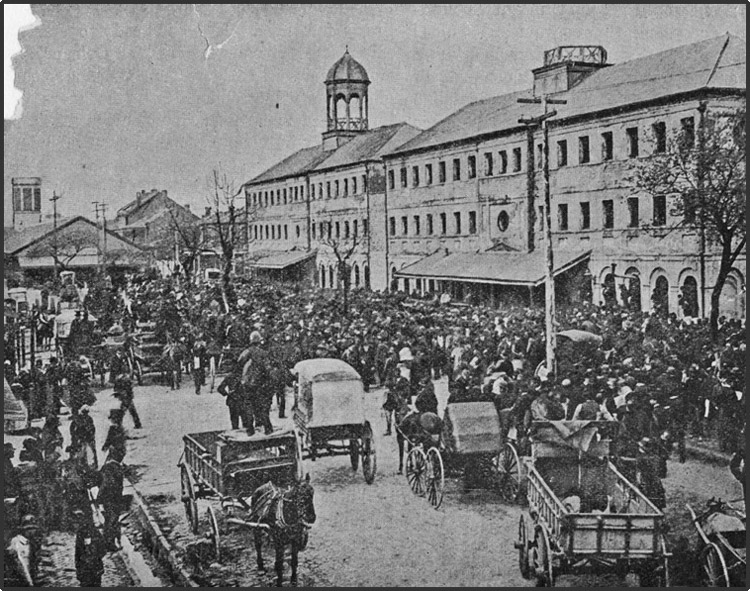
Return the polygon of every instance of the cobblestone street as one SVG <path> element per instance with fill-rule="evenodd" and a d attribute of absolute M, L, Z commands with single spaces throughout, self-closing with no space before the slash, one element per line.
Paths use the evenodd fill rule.
<path fill-rule="evenodd" d="M 522 579 L 517 567 L 517 551 L 513 548 L 521 507 L 504 504 L 491 490 L 465 490 L 461 478 L 447 478 L 444 505 L 436 512 L 424 499 L 413 495 L 403 476 L 397 475 L 396 437 L 383 437 L 384 423 L 380 409 L 384 392 L 380 388 L 368 393 L 366 415 L 373 425 L 377 447 L 378 472 L 372 486 L 365 483 L 361 471 L 353 472 L 346 457 L 325 458 L 304 462 L 316 491 L 317 522 L 312 530 L 307 550 L 300 555 L 300 586 L 312 586 L 531 586 L 534 582 Z M 126 417 L 129 434 L 127 463 L 130 468 L 130 477 L 151 508 L 164 533 L 182 557 L 186 544 L 198 538 L 189 532 L 180 496 L 178 462 L 182 452 L 182 434 L 228 428 L 228 413 L 222 397 L 205 389 L 200 396 L 195 395 L 190 382 L 174 393 L 159 385 L 136 387 L 136 402 L 145 428 L 135 431 Z M 669 537 L 672 543 L 681 536 L 695 537 L 684 511 L 684 502 L 701 504 L 713 495 L 732 500 L 741 494 L 728 469 L 691 460 L 684 464 L 671 462 L 665 483 L 668 493 L 668 519 L 673 530 Z M 272 568 L 266 576 L 257 575 L 251 534 L 227 525 L 216 501 L 198 500 L 202 534 L 207 531 L 206 509 L 211 503 L 219 518 L 222 535 L 222 564 L 211 564 L 197 580 L 207 586 L 264 586 L 273 583 Z M 114 404 L 110 389 L 101 392 L 94 411 L 99 441 L 106 436 L 106 413 Z M 556 585 L 615 586 L 623 583 L 614 577 L 560 576 Z M 446 384 L 440 381 L 435 384 L 441 409 L 447 396 Z M 276 426 L 291 426 L 290 420 L 278 421 L 275 406 L 271 416 Z M 266 550 L 266 558 L 272 563 L 272 550 Z M 289 566 L 284 573 L 288 583 Z"/>

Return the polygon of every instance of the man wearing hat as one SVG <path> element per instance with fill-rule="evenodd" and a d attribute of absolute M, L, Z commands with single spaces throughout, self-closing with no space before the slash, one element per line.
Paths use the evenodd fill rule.
<path fill-rule="evenodd" d="M 111 455 L 115 455 L 124 459 L 126 452 L 126 435 L 125 430 L 122 424 L 123 414 L 122 409 L 111 409 L 109 414 L 110 426 L 102 450 L 109 453 Z"/>
<path fill-rule="evenodd" d="M 142 425 L 136 408 L 134 402 L 134 396 L 130 371 L 130 367 L 126 358 L 124 348 L 119 346 L 110 364 L 110 379 L 114 386 L 114 396 L 121 401 L 120 409 L 124 417 L 125 412 L 130 412 L 132 418 L 136 429 L 141 429 Z"/>
<path fill-rule="evenodd" d="M 251 416 L 258 425 L 263 427 L 266 434 L 270 434 L 274 431 L 270 419 L 270 408 L 273 394 L 269 384 L 270 371 L 268 358 L 262 348 L 262 335 L 257 331 L 253 331 L 250 335 L 250 345 L 239 355 L 242 364 L 241 383 L 245 398 L 245 404 L 249 405 L 248 420 Z M 254 434 L 255 428 L 252 423 L 244 426 L 250 435 Z"/>
<path fill-rule="evenodd" d="M 226 397 L 226 404 L 228 408 L 230 416 L 230 422 L 232 429 L 238 429 L 241 421 L 244 428 L 249 428 L 252 424 L 252 414 L 247 418 L 245 406 L 245 402 L 241 385 L 241 376 L 235 367 L 230 367 L 228 375 L 224 378 L 216 390 L 223 396 Z"/>
<path fill-rule="evenodd" d="M 73 415 L 71 419 L 70 429 L 71 443 L 68 449 L 71 457 L 77 457 L 81 459 L 88 465 L 96 469 L 98 468 L 98 463 L 95 438 L 96 432 L 93 418 L 89 415 L 89 405 L 82 405 L 78 412 Z"/>
<path fill-rule="evenodd" d="M 75 510 L 75 516 L 77 521 L 76 528 L 75 553 L 74 555 L 75 561 L 76 575 L 81 587 L 101 587 L 104 568 L 103 558 L 106 554 L 106 544 L 102 535 L 96 528 L 90 515 L 81 510 Z"/>
<path fill-rule="evenodd" d="M 119 543 L 120 533 L 119 517 L 122 506 L 122 497 L 124 482 L 124 468 L 121 462 L 125 454 L 113 449 L 100 470 L 102 480 L 97 498 L 102 507 L 104 518 L 104 535 L 106 546 L 110 551 L 116 551 L 121 548 Z"/>

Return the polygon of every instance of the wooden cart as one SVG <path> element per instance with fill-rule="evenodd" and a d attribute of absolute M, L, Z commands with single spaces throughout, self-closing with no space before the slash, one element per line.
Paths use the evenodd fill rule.
<path fill-rule="evenodd" d="M 257 487 L 270 481 L 280 487 L 289 486 L 302 479 L 302 458 L 299 438 L 295 430 L 276 432 L 271 435 L 256 434 L 251 436 L 244 430 L 231 430 L 188 434 L 183 437 L 184 449 L 179 462 L 181 486 L 181 496 L 192 532 L 197 534 L 199 526 L 198 498 L 218 498 L 224 511 L 236 508 L 250 510 L 248 499 Z M 218 558 L 219 546 L 219 528 L 213 509 L 209 506 L 207 510 L 210 531 Z M 243 521 L 241 525 L 262 527 L 264 526 Z"/>
<path fill-rule="evenodd" d="M 571 573 L 613 571 L 623 576 L 630 585 L 669 586 L 669 554 L 665 542 L 664 515 L 643 493 L 624 477 L 608 459 L 611 433 L 615 426 L 606 421 L 557 421 L 553 422 L 533 422 L 531 430 L 531 457 L 526 458 L 528 513 L 520 517 L 517 543 L 520 572 L 526 578 L 536 578 L 538 586 L 553 586 L 557 575 Z"/>
<path fill-rule="evenodd" d="M 371 425 L 365 418 L 365 391 L 359 374 L 347 363 L 338 359 L 318 358 L 301 361 L 294 366 L 293 372 L 297 377 L 294 407 L 294 422 L 301 436 L 304 458 L 316 459 L 325 456 L 349 455 L 353 471 L 358 469 L 360 460 L 365 481 L 370 485 L 374 481 L 376 470 L 376 453 Z"/>
<path fill-rule="evenodd" d="M 711 499 L 707 504 L 707 509 L 698 516 L 690 505 L 686 505 L 700 538 L 701 544 L 699 559 L 703 574 L 703 585 L 710 587 L 747 587 L 746 578 L 746 514 L 728 504 L 720 500 Z"/>

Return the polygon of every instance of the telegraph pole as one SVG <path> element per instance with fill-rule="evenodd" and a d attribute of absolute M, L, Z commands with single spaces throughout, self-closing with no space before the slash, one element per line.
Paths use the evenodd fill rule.
<path fill-rule="evenodd" d="M 95 205 L 95 217 L 97 229 L 97 244 L 98 258 L 97 265 L 101 268 L 102 257 L 101 238 L 99 234 L 99 220 L 100 202 L 94 200 L 91 204 Z"/>
<path fill-rule="evenodd" d="M 53 201 L 53 242 L 54 264 L 54 279 L 56 282 L 58 275 L 58 247 L 57 224 L 57 200 L 63 196 L 61 195 L 57 195 L 55 191 L 53 191 L 53 197 L 48 200 Z"/>
<path fill-rule="evenodd" d="M 544 194 L 544 230 L 546 250 L 545 301 L 546 349 L 546 362 L 548 374 L 556 374 L 555 358 L 556 354 L 555 307 L 554 264 L 551 225 L 551 201 L 549 177 L 549 152 L 548 129 L 547 121 L 558 113 L 554 110 L 548 111 L 548 104 L 566 104 L 567 100 L 551 99 L 544 95 L 540 98 L 518 99 L 518 103 L 541 104 L 543 108 L 543 114 L 536 117 L 519 119 L 519 123 L 526 125 L 541 125 L 543 140 L 542 162 Z"/>

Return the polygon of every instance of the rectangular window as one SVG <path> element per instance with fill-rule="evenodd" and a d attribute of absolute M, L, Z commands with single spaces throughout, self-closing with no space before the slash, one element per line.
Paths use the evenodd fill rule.
<path fill-rule="evenodd" d="M 585 230 L 590 228 L 590 202 L 580 202 L 581 224 L 581 229 Z"/>
<path fill-rule="evenodd" d="M 406 167 L 402 167 L 400 170 L 400 186 L 403 188 L 407 187 L 407 171 Z"/>
<path fill-rule="evenodd" d="M 461 163 L 460 159 L 456 158 L 457 159 L 453 159 L 453 172 L 452 181 L 461 181 Z"/>
<path fill-rule="evenodd" d="M 323 187 L 323 183 L 321 182 L 318 187 L 319 188 L 318 195 L 318 200 L 323 199 L 324 195 Z"/>
<path fill-rule="evenodd" d="M 341 234 L 341 226 L 339 221 L 336 221 L 335 224 L 335 236 L 336 238 L 340 238 Z"/>
<path fill-rule="evenodd" d="M 558 167 L 562 167 L 567 166 L 568 160 L 567 140 L 561 140 L 557 142 L 557 163 Z"/>
<path fill-rule="evenodd" d="M 33 206 L 33 202 L 32 189 L 28 187 L 23 187 L 23 211 L 32 211 Z"/>
<path fill-rule="evenodd" d="M 277 226 L 273 225 L 271 227 L 271 239 L 276 239 L 276 227 Z"/>
<path fill-rule="evenodd" d="M 287 240 L 288 240 L 288 226 L 286 225 L 284 225 L 284 239 Z"/>
<path fill-rule="evenodd" d="M 313 183 L 311 186 L 311 199 L 314 200 L 315 198 L 315 186 Z"/>
<path fill-rule="evenodd" d="M 543 144 L 539 143 L 536 147 L 536 165 L 537 169 L 542 169 L 543 167 Z"/>
<path fill-rule="evenodd" d="M 438 182 L 441 183 L 445 183 L 446 181 L 446 164 L 444 161 L 440 161 L 439 163 L 438 161 Z"/>
<path fill-rule="evenodd" d="M 348 196 L 349 191 L 348 180 L 349 179 L 344 179 L 343 184 L 343 194 L 345 197 Z"/>
<path fill-rule="evenodd" d="M 666 224 L 666 196 L 662 195 L 658 195 L 653 197 L 653 226 L 662 226 Z"/>
<path fill-rule="evenodd" d="M 368 234 L 368 221 L 367 219 L 363 219 L 362 222 L 362 230 L 363 236 L 367 236 Z"/>
<path fill-rule="evenodd" d="M 421 233 L 421 229 L 420 216 L 416 215 L 413 218 L 414 230 L 414 234 L 416 235 L 420 235 Z"/>
<path fill-rule="evenodd" d="M 357 179 L 356 177 L 352 177 L 351 181 L 352 193 L 353 194 L 355 195 L 358 194 L 357 187 Z"/>
<path fill-rule="evenodd" d="M 389 169 L 388 172 L 388 188 L 392 190 L 395 189 L 395 174 L 393 169 Z"/>
<path fill-rule="evenodd" d="M 628 199 L 629 222 L 628 225 L 630 227 L 639 227 L 639 199 L 636 197 L 632 197 Z"/>
<path fill-rule="evenodd" d="M 469 234 L 477 234 L 477 216 L 476 211 L 469 211 Z"/>
<path fill-rule="evenodd" d="M 513 172 L 517 172 L 521 171 L 522 167 L 522 151 L 520 147 L 513 149 Z"/>
<path fill-rule="evenodd" d="M 367 192 L 368 188 L 367 175 L 362 175 L 362 190 L 365 194 Z"/>
<path fill-rule="evenodd" d="M 628 158 L 634 158 L 638 157 L 639 153 L 639 148 L 638 127 L 633 127 L 631 128 L 627 128 L 626 131 L 628 146 Z"/>
<path fill-rule="evenodd" d="M 285 187 L 282 192 L 283 199 L 283 203 L 286 204 L 288 200 L 288 197 L 287 190 Z"/>
<path fill-rule="evenodd" d="M 602 140 L 602 161 L 608 161 L 613 159 L 613 133 L 608 131 L 601 134 Z"/>
<path fill-rule="evenodd" d="M 680 120 L 681 125 L 682 137 L 682 141 L 684 146 L 690 148 L 694 147 L 695 143 L 695 125 L 693 117 L 687 117 Z"/>
<path fill-rule="evenodd" d="M 455 233 L 457 234 L 461 234 L 462 232 L 461 221 L 461 213 L 459 212 L 454 212 Z"/>
<path fill-rule="evenodd" d="M 544 220 L 544 207 L 539 205 L 538 210 L 539 230 L 540 232 L 544 230 L 545 225 Z"/>
<path fill-rule="evenodd" d="M 579 155 L 578 159 L 580 164 L 590 163 L 590 149 L 589 136 L 582 136 L 578 138 L 578 151 Z"/>
<path fill-rule="evenodd" d="M 484 176 L 492 176 L 494 172 L 493 167 L 493 153 L 484 153 Z"/>
<path fill-rule="evenodd" d="M 331 197 L 331 183 L 332 182 L 328 181 L 326 183 L 326 195 L 327 199 L 330 199 Z"/>
<path fill-rule="evenodd" d="M 432 164 L 426 164 L 425 167 L 425 179 L 426 185 L 431 185 L 433 182 L 433 168 Z"/>
<path fill-rule="evenodd" d="M 403 216 L 401 217 L 402 235 L 408 235 L 408 220 L 407 216 Z"/>
<path fill-rule="evenodd" d="M 441 234 L 444 235 L 447 233 L 447 214 L 445 213 L 441 213 L 440 216 L 441 230 Z"/>
<path fill-rule="evenodd" d="M 561 231 L 568 231 L 568 204 L 558 204 L 558 229 Z"/>
<path fill-rule="evenodd" d="M 507 152 L 504 150 L 499 152 L 499 167 L 498 174 L 506 174 L 508 170 L 508 161 Z"/>
<path fill-rule="evenodd" d="M 352 225 L 353 236 L 356 238 L 358 235 L 358 220 L 354 219 L 356 220 L 353 220 Z"/>
<path fill-rule="evenodd" d="M 666 126 L 665 122 L 657 122 L 652 125 L 652 130 L 654 137 L 654 153 L 662 153 L 666 152 L 667 142 L 666 130 Z"/>
<path fill-rule="evenodd" d="M 396 232 L 396 221 L 395 217 L 390 217 L 389 220 L 389 232 L 391 236 L 395 236 Z"/>
<path fill-rule="evenodd" d="M 433 221 L 433 215 L 431 214 L 427 214 L 427 234 L 431 236 L 434 232 Z"/>
<path fill-rule="evenodd" d="M 334 195 L 335 198 L 338 198 L 340 194 L 340 185 L 339 180 L 335 180 L 334 183 L 335 190 Z"/>
<path fill-rule="evenodd" d="M 413 166 L 412 169 L 412 183 L 413 187 L 418 187 L 420 182 L 419 175 L 419 167 L 417 166 Z"/>
<path fill-rule="evenodd" d="M 304 200 L 304 186 L 300 186 L 299 189 L 299 194 L 300 200 Z"/>
<path fill-rule="evenodd" d="M 468 179 L 472 179 L 476 177 L 476 157 L 473 155 L 468 155 Z"/>
<path fill-rule="evenodd" d="M 350 236 L 350 225 L 348 221 L 345 221 L 344 224 L 344 238 L 348 239 Z"/>
<path fill-rule="evenodd" d="M 603 229 L 610 229 L 614 228 L 614 204 L 613 200 L 605 200 L 602 202 L 603 210 Z"/>
<path fill-rule="evenodd" d="M 313 222 L 311 224 L 311 236 L 313 240 L 316 240 L 316 224 L 317 223 Z"/>

